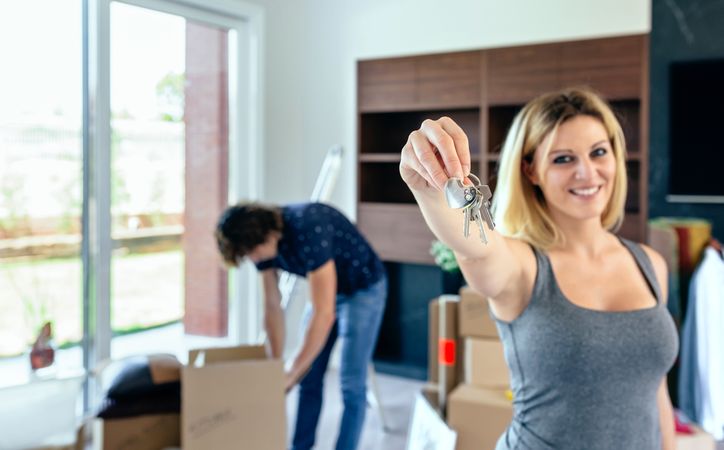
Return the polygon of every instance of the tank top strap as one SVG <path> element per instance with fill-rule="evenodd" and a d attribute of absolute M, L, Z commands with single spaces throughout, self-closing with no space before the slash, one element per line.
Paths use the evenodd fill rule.
<path fill-rule="evenodd" d="M 663 304 L 662 293 L 651 260 L 644 250 L 639 244 L 619 236 L 620 241 L 632 254 L 639 268 L 643 274 L 650 288 L 653 292 L 657 300 L 657 304 Z"/>
<path fill-rule="evenodd" d="M 532 298 L 539 300 L 543 299 L 550 299 L 552 294 L 556 294 L 557 290 L 556 281 L 554 276 L 551 262 L 546 252 L 532 245 L 530 245 L 535 255 L 537 267 L 536 275 L 533 289 Z"/>

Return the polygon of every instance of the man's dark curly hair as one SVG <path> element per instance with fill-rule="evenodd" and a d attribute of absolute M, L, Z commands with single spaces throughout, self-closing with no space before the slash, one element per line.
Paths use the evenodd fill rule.
<path fill-rule="evenodd" d="M 272 231 L 282 232 L 283 225 L 280 207 L 278 207 L 249 202 L 236 204 L 226 209 L 219 219 L 214 233 L 219 251 L 228 266 L 237 266 L 242 262 L 243 258 L 257 246 L 265 242 Z"/>

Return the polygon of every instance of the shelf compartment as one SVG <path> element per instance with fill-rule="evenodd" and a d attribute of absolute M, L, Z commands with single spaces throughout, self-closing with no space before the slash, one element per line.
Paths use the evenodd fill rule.
<path fill-rule="evenodd" d="M 620 100 L 611 102 L 611 106 L 623 130 L 627 149 L 632 153 L 638 154 L 638 150 L 640 147 L 640 104 L 639 100 Z"/>
<path fill-rule="evenodd" d="M 360 156 L 375 153 L 388 153 L 401 151 L 411 132 L 418 129 L 424 120 L 429 119 L 434 120 L 444 116 L 452 118 L 465 132 L 468 137 L 471 154 L 476 157 L 480 152 L 480 117 L 479 108 L 471 109 L 453 109 L 426 111 L 390 112 L 384 113 L 364 113 L 360 115 Z M 396 143 L 397 148 L 390 148 Z"/>
<path fill-rule="evenodd" d="M 499 155 L 504 141 L 515 117 L 522 108 L 522 105 L 512 105 L 507 106 L 497 106 L 489 108 L 488 113 L 488 156 Z"/>
<path fill-rule="evenodd" d="M 415 203 L 414 197 L 409 189 L 400 176 L 398 163 L 384 162 L 365 162 L 360 164 L 359 169 L 359 177 L 360 183 L 359 196 L 360 202 L 391 203 Z"/>

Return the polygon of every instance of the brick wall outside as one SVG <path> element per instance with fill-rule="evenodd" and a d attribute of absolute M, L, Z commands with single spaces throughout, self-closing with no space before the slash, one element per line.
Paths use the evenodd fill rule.
<path fill-rule="evenodd" d="M 228 71 L 227 32 L 187 21 L 186 31 L 185 144 L 186 169 L 185 178 L 185 230 L 183 238 L 183 246 L 185 257 L 185 308 L 184 327 L 187 334 L 221 337 L 227 335 L 228 325 L 228 299 L 227 276 L 217 252 L 213 232 L 217 219 L 227 204 L 228 168 Z"/>

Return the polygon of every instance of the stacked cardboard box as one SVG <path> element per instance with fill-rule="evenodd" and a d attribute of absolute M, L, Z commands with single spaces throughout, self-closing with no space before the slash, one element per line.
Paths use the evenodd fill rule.
<path fill-rule="evenodd" d="M 464 346 L 460 340 L 458 331 L 459 297 L 451 295 L 443 295 L 433 300 L 429 303 L 428 373 L 428 377 L 431 384 L 435 385 L 438 398 L 438 404 L 444 413 L 447 395 L 453 390 L 462 379 L 463 371 L 462 367 Z"/>
<path fill-rule="evenodd" d="M 489 309 L 488 300 L 467 286 L 460 289 L 460 299 L 458 303 L 458 312 L 459 338 L 464 341 L 464 376 L 461 384 L 450 394 L 447 412 L 448 425 L 458 433 L 456 450 L 494 448 L 497 441 L 511 421 L 513 413 L 512 402 L 508 392 L 510 385 L 510 377 L 504 355 L 503 347 L 498 335 L 497 328 Z"/>
<path fill-rule="evenodd" d="M 455 450 L 494 448 L 497 440 L 512 420 L 512 403 L 507 391 L 510 385 L 508 369 L 504 357 L 502 344 L 498 337 L 496 325 L 490 314 L 487 299 L 465 286 L 458 296 L 442 296 L 430 302 L 429 368 L 430 382 L 425 390 L 429 399 L 431 392 L 437 392 L 439 401 L 430 404 L 439 407 L 440 421 L 447 419 L 446 424 L 457 434 Z"/>
<path fill-rule="evenodd" d="M 715 450 L 716 444 L 713 436 L 709 434 L 700 428 L 692 424 L 691 426 L 694 432 L 691 434 L 677 433 L 676 438 L 676 450 Z"/>

